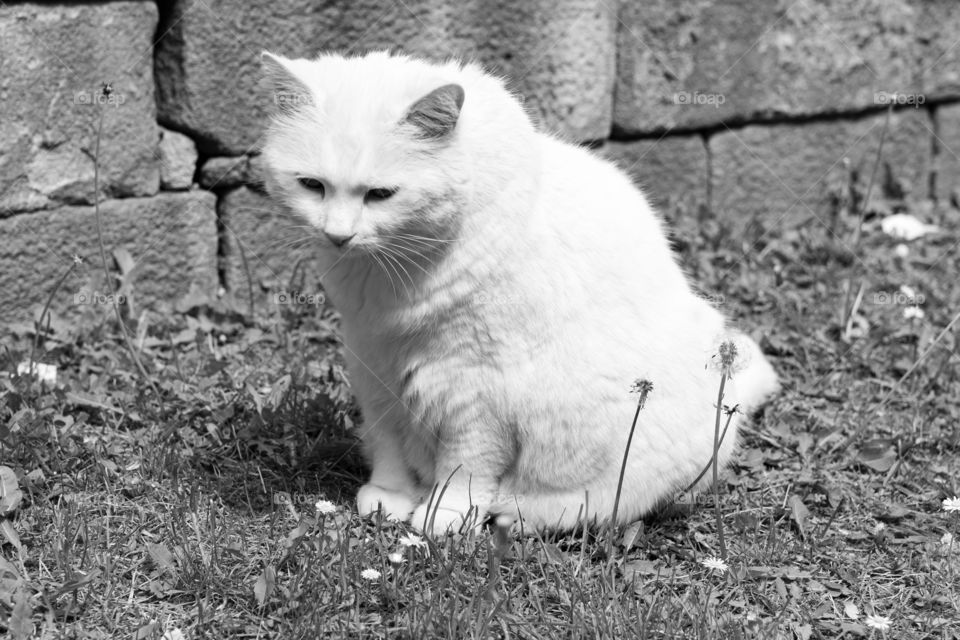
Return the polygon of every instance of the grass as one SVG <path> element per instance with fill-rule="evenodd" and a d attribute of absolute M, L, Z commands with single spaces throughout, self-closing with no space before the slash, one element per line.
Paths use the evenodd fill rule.
<path fill-rule="evenodd" d="M 0 621 L 11 637 L 100 638 L 459 638 L 960 638 L 960 545 L 944 535 L 960 536 L 960 516 L 943 509 L 943 500 L 960 492 L 960 414 L 955 322 L 960 305 L 959 212 L 946 206 L 933 211 L 944 231 L 911 244 L 907 257 L 899 257 L 866 208 L 864 231 L 852 246 L 839 239 L 858 235 L 862 207 L 851 205 L 837 214 L 830 231 L 817 224 L 762 226 L 737 234 L 714 218 L 678 213 L 674 222 L 677 249 L 690 275 L 743 327 L 755 331 L 783 379 L 784 389 L 744 431 L 736 463 L 718 478 L 715 494 L 681 495 L 657 513 L 622 530 L 594 528 L 568 535 L 508 537 L 500 530 L 403 547 L 407 525 L 358 519 L 351 501 L 366 472 L 349 429 L 359 421 L 338 352 L 337 316 L 329 309 L 274 306 L 253 317 L 246 306 L 192 294 L 142 328 L 129 320 L 142 375 L 110 308 L 96 309 L 78 326 L 56 317 L 7 331 L 0 356 L 0 463 L 14 472 L 0 477 Z M 18 363 L 34 359 L 58 367 L 59 381 L 52 386 L 16 372 Z M 904 318 L 903 284 L 923 295 L 924 318 Z M 703 561 L 720 555 L 723 529 L 727 570 L 709 569 Z M 892 626 L 885 632 L 866 625 L 866 615 L 888 616 Z M 878 200 L 877 208 L 917 209 L 920 203 Z M 321 515 L 313 505 L 320 498 L 338 505 L 335 512 Z"/>

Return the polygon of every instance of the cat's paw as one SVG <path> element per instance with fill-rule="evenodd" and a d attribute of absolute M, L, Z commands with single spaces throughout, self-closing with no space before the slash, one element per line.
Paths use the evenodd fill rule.
<path fill-rule="evenodd" d="M 365 484 L 359 490 L 357 496 L 357 506 L 359 514 L 364 517 L 372 515 L 379 510 L 388 519 L 402 521 L 407 520 L 415 505 L 413 498 L 406 493 L 392 490 L 371 484 Z"/>
<path fill-rule="evenodd" d="M 437 507 L 433 505 L 421 504 L 413 512 L 410 522 L 411 526 L 423 533 L 430 535 L 458 534 L 464 532 L 464 528 L 471 527 L 479 528 L 483 524 L 486 514 L 479 512 L 475 505 L 472 509 L 468 506 L 463 510 L 446 506 Z"/>

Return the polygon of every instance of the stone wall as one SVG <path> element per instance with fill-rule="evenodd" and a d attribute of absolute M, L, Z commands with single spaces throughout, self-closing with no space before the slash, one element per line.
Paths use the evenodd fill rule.
<path fill-rule="evenodd" d="M 467 56 L 508 77 L 540 125 L 569 139 L 592 144 L 624 167 L 668 215 L 705 208 L 737 224 L 760 219 L 769 227 L 822 220 L 827 186 L 854 167 L 871 166 L 884 130 L 886 103 L 896 102 L 883 147 L 886 178 L 904 186 L 915 200 L 947 199 L 960 179 L 960 11 L 952 0 L 529 0 L 516 3 L 481 0 L 272 0 L 141 1 L 0 4 L 0 238 L 0 322 L 29 320 L 77 255 L 85 262 L 74 267 L 54 307 L 64 313 L 77 312 L 76 294 L 94 281 L 98 254 L 94 213 L 94 147 L 102 116 L 100 191 L 105 236 L 111 248 L 125 248 L 134 260 L 135 289 L 143 305 L 174 297 L 194 287 L 211 292 L 222 288 L 244 299 L 249 284 L 257 294 L 284 285 L 294 267 L 279 243 L 262 189 L 258 150 L 266 100 L 258 90 L 259 54 L 264 48 L 295 57 L 330 49 L 352 52 L 386 47 L 434 57 Z M 98 93 L 103 81 L 111 84 L 110 97 Z"/>

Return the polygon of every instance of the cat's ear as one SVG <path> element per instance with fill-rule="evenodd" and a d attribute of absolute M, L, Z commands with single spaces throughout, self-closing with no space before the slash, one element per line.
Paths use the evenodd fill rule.
<path fill-rule="evenodd" d="M 463 88 L 457 84 L 446 84 L 432 91 L 415 102 L 406 113 L 403 122 L 414 127 L 419 138 L 429 140 L 440 140 L 450 135 L 456 126 L 465 97 Z"/>
<path fill-rule="evenodd" d="M 263 51 L 261 55 L 261 62 L 263 66 L 263 85 L 270 94 L 271 104 L 276 111 L 282 114 L 289 114 L 295 112 L 303 106 L 313 102 L 312 92 L 296 74 L 292 60 Z"/>

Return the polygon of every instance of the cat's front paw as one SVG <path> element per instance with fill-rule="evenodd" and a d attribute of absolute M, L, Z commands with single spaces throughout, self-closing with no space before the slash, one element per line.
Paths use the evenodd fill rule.
<path fill-rule="evenodd" d="M 357 495 L 357 505 L 359 514 L 365 517 L 380 511 L 388 519 L 392 520 L 405 521 L 414 509 L 415 503 L 411 496 L 403 492 L 388 489 L 368 483 L 360 488 Z"/>
<path fill-rule="evenodd" d="M 463 510 L 458 509 L 451 506 L 439 506 L 423 504 L 414 509 L 410 522 L 411 526 L 419 531 L 429 535 L 440 535 L 461 533 L 465 528 L 482 526 L 486 514 L 478 511 L 477 507 L 467 507 Z M 463 526 L 466 521 L 467 527 Z"/>

